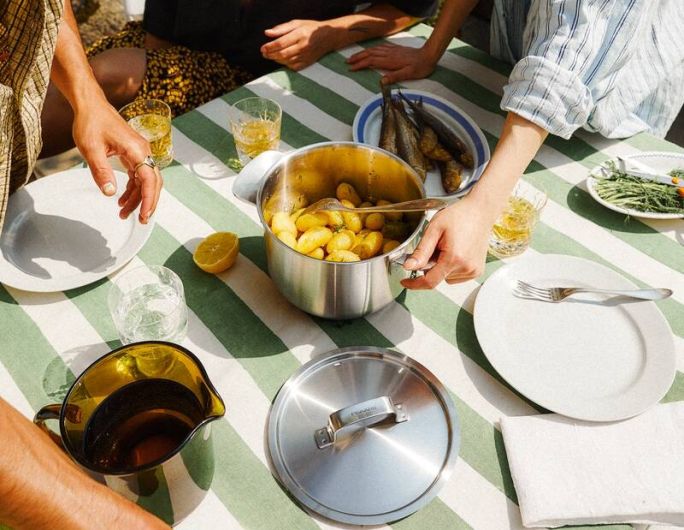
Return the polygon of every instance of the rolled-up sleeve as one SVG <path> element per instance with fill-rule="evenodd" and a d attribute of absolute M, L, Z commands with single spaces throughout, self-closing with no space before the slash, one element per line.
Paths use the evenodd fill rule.
<path fill-rule="evenodd" d="M 544 128 L 552 134 L 568 139 L 576 129 L 587 124 L 598 101 L 612 88 L 619 70 L 629 61 L 635 50 L 640 36 L 650 25 L 654 2 L 643 0 L 532 0 L 523 37 L 522 58 L 514 67 L 504 90 L 501 108 L 515 113 Z"/>

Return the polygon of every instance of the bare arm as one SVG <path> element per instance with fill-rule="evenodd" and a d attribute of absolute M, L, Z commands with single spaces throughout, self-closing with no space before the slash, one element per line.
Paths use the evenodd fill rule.
<path fill-rule="evenodd" d="M 70 2 L 66 0 L 63 20 L 60 26 L 51 74 L 51 80 L 68 101 L 74 112 L 73 136 L 77 146 L 88 163 L 95 181 L 105 195 L 113 195 L 116 191 L 116 183 L 112 170 L 107 161 L 107 156 L 118 155 L 129 170 L 129 183 L 126 191 L 119 201 L 121 208 L 121 217 L 125 218 L 141 203 L 140 221 L 145 223 L 156 207 L 162 184 L 160 173 L 142 165 L 135 176 L 133 169 L 150 151 L 148 143 L 130 128 L 107 101 L 94 76 L 86 58 L 72 11 Z"/>
<path fill-rule="evenodd" d="M 0 477 L 0 523 L 7 524 L 15 530 L 51 530 L 57 528 L 88 529 L 169 530 L 168 525 L 124 498 L 86 476 L 66 456 L 47 436 L 6 402 L 0 398 Z"/>
<path fill-rule="evenodd" d="M 358 41 L 391 34 L 401 30 L 417 22 L 418 18 L 409 15 L 389 4 L 378 4 L 356 13 L 324 21 L 306 20 L 293 20 L 266 30 L 266 36 L 275 39 L 262 46 L 261 51 L 263 56 L 295 70 L 308 66 L 330 51 L 336 50 Z"/>
<path fill-rule="evenodd" d="M 476 4 L 478 0 L 446 0 L 439 15 L 436 25 L 429 38 L 421 48 L 415 48 L 390 44 L 384 44 L 364 50 L 353 55 L 347 60 L 353 71 L 369 68 L 381 69 L 387 71 L 382 79 L 383 83 L 388 84 L 395 83 L 403 80 L 424 78 L 431 74 L 450 42 L 458 33 L 463 23 Z"/>
<path fill-rule="evenodd" d="M 509 113 L 500 138 L 490 162 L 480 180 L 465 198 L 435 215 L 411 258 L 406 261 L 405 267 L 410 270 L 422 269 L 434 253 L 438 250 L 437 265 L 422 277 L 402 282 L 405 287 L 416 289 L 432 288 L 445 279 L 449 283 L 459 283 L 476 277 L 483 273 L 490 231 L 499 214 L 503 209 L 514 186 L 541 146 L 548 134 L 544 129 L 513 113 Z"/>

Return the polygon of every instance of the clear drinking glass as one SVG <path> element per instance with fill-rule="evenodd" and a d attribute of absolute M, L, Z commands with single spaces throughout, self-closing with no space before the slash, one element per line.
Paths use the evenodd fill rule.
<path fill-rule="evenodd" d="M 173 151 L 171 129 L 171 109 L 164 101 L 152 99 L 136 100 L 120 109 L 119 113 L 128 123 L 134 129 L 149 142 L 154 160 L 160 168 L 168 166 L 173 158 Z"/>
<path fill-rule="evenodd" d="M 240 164 L 244 164 L 266 150 L 277 150 L 279 145 L 281 131 L 282 109 L 278 103 L 269 99 L 260 97 L 250 97 L 239 101 L 234 104 L 230 112 L 230 127 L 233 135 Z"/>
<path fill-rule="evenodd" d="M 179 277 L 171 270 L 162 266 L 144 266 L 129 271 L 117 277 L 108 295 L 108 306 L 121 340 L 124 344 L 146 340 L 160 340 L 178 343 L 186 336 L 188 315 L 183 285 Z"/>
<path fill-rule="evenodd" d="M 507 205 L 494 224 L 489 240 L 489 253 L 500 258 L 512 257 L 520 254 L 528 248 L 534 228 L 539 218 L 540 213 L 547 201 L 547 197 L 544 192 L 523 181 L 519 181 L 508 200 Z"/>

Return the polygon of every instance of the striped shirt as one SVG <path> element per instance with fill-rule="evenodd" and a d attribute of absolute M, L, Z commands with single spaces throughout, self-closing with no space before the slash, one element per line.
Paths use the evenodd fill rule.
<path fill-rule="evenodd" d="M 613 139 L 628 137 L 644 131 L 664 138 L 684 101 L 684 0 L 494 0 L 491 31 L 491 51 L 493 55 L 515 65 L 505 88 L 501 108 L 518 114 L 554 134 L 568 139 L 579 126 Z"/>
<path fill-rule="evenodd" d="M 3 221 L 9 195 L 27 182 L 41 148 L 41 112 L 49 80 L 51 64 L 57 38 L 58 25 L 63 7 L 62 0 L 0 0 L 0 229 Z"/>

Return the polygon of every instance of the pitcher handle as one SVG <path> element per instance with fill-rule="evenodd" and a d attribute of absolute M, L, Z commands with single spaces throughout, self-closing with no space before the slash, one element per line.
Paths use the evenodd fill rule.
<path fill-rule="evenodd" d="M 64 449 L 63 441 L 60 435 L 52 430 L 46 425 L 46 421 L 54 419 L 59 420 L 62 406 L 61 404 L 50 404 L 41 408 L 35 415 L 33 419 L 34 424 L 49 436 L 51 440 L 61 448 Z"/>
<path fill-rule="evenodd" d="M 270 168 L 282 158 L 286 154 L 279 151 L 268 150 L 260 154 L 244 166 L 234 180 L 232 188 L 233 193 L 237 198 L 256 206 L 258 192 L 261 186 L 262 181 Z"/>

